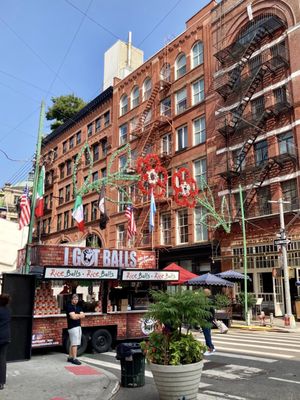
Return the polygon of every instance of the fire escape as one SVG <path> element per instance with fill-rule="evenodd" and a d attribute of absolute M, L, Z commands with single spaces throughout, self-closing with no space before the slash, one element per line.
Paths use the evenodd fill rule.
<path fill-rule="evenodd" d="M 260 162 L 255 162 L 253 167 L 245 166 L 246 157 L 256 144 L 257 137 L 265 132 L 270 120 L 276 124 L 278 118 L 288 114 L 291 108 L 285 86 L 277 91 L 273 101 L 265 101 L 264 95 L 258 96 L 257 94 L 264 86 L 274 82 L 276 77 L 284 75 L 289 65 L 286 47 L 282 42 L 271 47 L 266 45 L 278 32 L 282 32 L 285 28 L 284 23 L 275 16 L 267 15 L 254 24 L 232 44 L 216 53 L 215 56 L 219 62 L 222 69 L 216 75 L 214 84 L 215 90 L 222 98 L 224 111 L 220 110 L 217 122 L 217 129 L 222 136 L 228 150 L 234 144 L 236 149 L 238 143 L 242 143 L 236 152 L 234 160 L 230 161 L 227 150 L 227 161 L 226 170 L 220 174 L 225 179 L 230 190 L 242 181 L 246 183 L 252 182 L 247 192 L 244 206 L 246 213 L 263 184 L 273 172 L 277 174 L 284 165 L 286 158 L 280 156 L 269 158 Z"/>
<path fill-rule="evenodd" d="M 162 165 L 167 166 L 172 156 L 166 152 L 161 151 L 161 132 L 165 132 L 172 128 L 172 121 L 171 108 L 162 110 L 160 101 L 167 97 L 171 84 L 168 80 L 159 80 L 154 86 L 142 112 L 140 114 L 134 130 L 131 134 L 139 140 L 135 149 L 137 157 L 144 156 L 149 153 L 154 153 L 159 155 L 161 160 Z M 135 241 L 135 247 L 140 247 L 144 249 L 152 247 L 151 235 L 146 228 L 149 220 L 150 204 L 150 199 L 145 196 L 140 196 L 142 197 L 135 202 L 135 207 L 137 211 L 136 219 L 141 222 Z M 163 200 L 156 200 L 156 206 L 159 205 L 157 204 Z"/>

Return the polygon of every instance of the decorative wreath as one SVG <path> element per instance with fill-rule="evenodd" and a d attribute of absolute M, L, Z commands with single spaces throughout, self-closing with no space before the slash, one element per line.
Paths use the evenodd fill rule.
<path fill-rule="evenodd" d="M 188 169 L 182 167 L 176 172 L 172 176 L 172 187 L 174 191 L 174 199 L 177 204 L 181 206 L 187 206 L 191 208 L 195 207 L 196 203 L 196 198 L 198 191 L 197 185 L 195 179 L 192 178 Z"/>
<path fill-rule="evenodd" d="M 141 179 L 139 180 L 138 185 L 139 188 L 144 195 L 150 195 L 152 190 L 155 198 L 161 198 L 165 196 L 168 176 L 167 170 L 162 166 L 159 157 L 155 154 L 149 154 L 144 157 L 139 157 L 137 160 L 137 172 L 140 176 Z"/>

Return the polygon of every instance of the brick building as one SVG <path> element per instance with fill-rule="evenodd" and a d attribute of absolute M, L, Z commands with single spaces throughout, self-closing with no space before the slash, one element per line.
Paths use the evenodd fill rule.
<path fill-rule="evenodd" d="M 196 273 L 232 268 L 241 269 L 242 242 L 238 188 L 242 184 L 247 222 L 248 259 L 249 272 L 253 278 L 253 291 L 264 299 L 264 305 L 281 313 L 283 288 L 280 270 L 280 255 L 273 243 L 279 224 L 278 206 L 267 202 L 282 197 L 290 201 L 285 214 L 287 225 L 298 210 L 299 178 L 298 144 L 299 130 L 299 60 L 291 50 L 299 44 L 300 8 L 297 0 L 287 2 L 231 1 L 224 0 L 218 4 L 213 0 L 186 22 L 186 30 L 122 80 L 115 79 L 113 87 L 106 90 L 79 112 L 77 116 L 45 138 L 43 152 L 47 171 L 46 214 L 40 224 L 39 239 L 46 243 L 76 242 L 81 244 L 111 247 L 132 247 L 157 250 L 159 269 L 174 261 Z M 124 184 L 123 191 L 113 188 L 108 189 L 110 198 L 117 202 L 108 204 L 110 220 L 106 230 L 99 230 L 99 212 L 96 206 L 98 194 L 92 191 L 84 196 L 86 231 L 83 235 L 72 225 L 71 210 L 73 206 L 71 174 L 75 157 L 86 139 L 91 147 L 94 161 L 91 179 L 95 181 L 104 176 L 111 154 L 121 149 L 124 144 L 130 143 L 132 154 L 130 168 L 135 171 L 137 157 L 155 153 L 168 171 L 167 193 L 163 199 L 157 199 L 154 234 L 149 233 L 149 197 L 141 195 L 135 185 Z M 216 204 L 219 211 L 221 196 L 226 197 L 233 222 L 231 234 L 227 234 L 221 229 L 209 229 L 200 222 L 205 210 L 199 206 L 195 208 L 181 207 L 174 202 L 170 176 L 183 165 L 190 170 L 200 186 L 204 177 L 214 192 Z M 288 230 L 292 243 L 288 252 L 292 288 L 300 267 L 300 219 L 294 219 Z M 133 200 L 137 225 L 137 234 L 134 242 L 126 243 L 127 220 L 125 216 L 124 190 Z M 83 163 L 78 167 L 77 186 L 81 185 L 89 170 L 89 166 Z M 112 166 L 112 172 L 119 170 L 126 161 L 126 154 L 120 153 Z"/>

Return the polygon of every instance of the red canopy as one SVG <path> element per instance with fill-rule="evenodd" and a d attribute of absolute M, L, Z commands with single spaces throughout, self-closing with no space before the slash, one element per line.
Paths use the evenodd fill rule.
<path fill-rule="evenodd" d="M 180 266 L 175 263 L 172 263 L 165 267 L 164 270 L 175 271 L 179 271 L 179 279 L 178 281 L 170 282 L 170 284 L 177 285 L 183 284 L 188 280 L 196 277 L 199 276 L 187 270 Z"/>

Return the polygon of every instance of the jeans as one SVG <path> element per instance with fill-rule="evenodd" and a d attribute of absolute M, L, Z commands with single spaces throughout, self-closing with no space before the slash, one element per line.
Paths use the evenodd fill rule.
<path fill-rule="evenodd" d="M 206 346 L 210 349 L 214 349 L 214 346 L 212 342 L 211 335 L 211 328 L 202 328 L 203 333 L 205 338 Z"/>
<path fill-rule="evenodd" d="M 7 343 L 5 344 L 0 344 L 0 384 L 5 384 L 6 382 L 6 356 L 8 344 Z"/>

